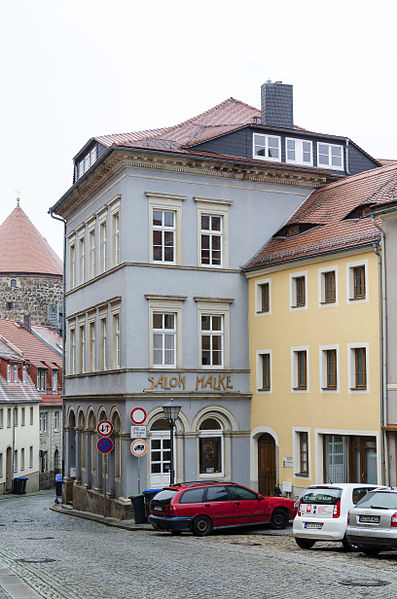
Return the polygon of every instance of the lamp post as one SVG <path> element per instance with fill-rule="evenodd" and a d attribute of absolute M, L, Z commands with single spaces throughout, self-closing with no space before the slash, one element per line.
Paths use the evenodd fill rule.
<path fill-rule="evenodd" d="M 174 404 L 172 397 L 171 400 L 167 403 L 162 406 L 165 416 L 170 428 L 170 485 L 174 484 L 175 480 L 174 463 L 174 432 L 175 422 L 177 419 L 182 406 Z"/>

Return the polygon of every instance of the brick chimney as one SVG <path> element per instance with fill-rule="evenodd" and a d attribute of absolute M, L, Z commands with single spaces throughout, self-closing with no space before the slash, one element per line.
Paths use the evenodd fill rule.
<path fill-rule="evenodd" d="M 29 331 L 31 331 L 31 315 L 29 314 L 25 315 L 24 314 L 23 320 L 23 324 L 25 328 Z"/>
<path fill-rule="evenodd" d="M 284 84 L 280 81 L 274 82 L 267 80 L 261 87 L 261 121 L 263 125 L 282 128 L 293 129 L 293 85 Z"/>

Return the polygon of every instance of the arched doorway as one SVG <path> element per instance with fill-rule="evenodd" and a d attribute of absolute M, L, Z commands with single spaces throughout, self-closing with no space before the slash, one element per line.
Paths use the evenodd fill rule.
<path fill-rule="evenodd" d="M 276 451 L 274 438 L 268 433 L 263 433 L 258 439 L 258 491 L 263 495 L 270 495 L 274 494 L 274 490 L 276 483 Z"/>
<path fill-rule="evenodd" d="M 153 423 L 151 427 L 150 448 L 150 486 L 153 488 L 157 488 L 169 485 L 170 479 L 170 431 L 168 423 L 164 418 L 160 418 Z"/>

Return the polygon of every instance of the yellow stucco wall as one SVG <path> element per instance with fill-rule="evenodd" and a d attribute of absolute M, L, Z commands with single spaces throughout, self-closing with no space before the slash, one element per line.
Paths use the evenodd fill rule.
<path fill-rule="evenodd" d="M 251 427 L 254 437 L 267 428 L 275 432 L 279 444 L 277 455 L 277 478 L 280 485 L 285 481 L 290 481 L 295 488 L 303 488 L 315 482 L 323 482 L 322 445 L 318 432 L 326 429 L 335 434 L 342 434 L 355 431 L 359 434 L 377 432 L 378 466 L 378 481 L 380 477 L 379 438 L 380 424 L 379 324 L 378 280 L 378 264 L 375 252 L 366 248 L 365 252 L 351 255 L 339 254 L 321 262 L 302 262 L 290 263 L 287 268 L 274 272 L 264 270 L 249 279 L 249 313 L 252 404 Z M 368 358 L 367 371 L 368 387 L 366 392 L 349 391 L 348 370 L 348 343 L 368 344 Z M 283 467 L 282 458 L 286 456 L 294 456 L 293 426 L 309 429 L 310 451 L 310 476 L 303 478 L 294 476 L 295 467 Z M 320 346 L 337 345 L 339 357 L 338 374 L 339 391 L 322 392 L 320 378 Z M 292 391 L 291 366 L 291 347 L 308 347 L 308 391 Z M 351 303 L 347 301 L 349 288 L 348 276 L 349 265 L 365 263 L 367 271 L 367 299 Z M 258 392 L 257 369 L 257 353 L 264 350 L 271 350 L 272 374 L 272 388 L 270 392 Z M 332 267 L 336 270 L 337 290 L 336 304 L 320 305 L 319 289 L 321 278 L 320 271 Z M 306 274 L 306 309 L 291 309 L 290 282 L 291 274 Z M 271 312 L 258 315 L 256 303 L 256 284 L 262 280 L 269 280 L 271 288 Z M 257 458 L 254 438 L 251 443 L 251 478 L 254 485 L 257 474 Z"/>

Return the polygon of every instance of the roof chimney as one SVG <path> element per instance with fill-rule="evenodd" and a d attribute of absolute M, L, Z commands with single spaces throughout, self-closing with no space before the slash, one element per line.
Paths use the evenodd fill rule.
<path fill-rule="evenodd" d="M 284 84 L 280 81 L 273 83 L 268 79 L 261 87 L 261 121 L 263 125 L 282 128 L 293 129 L 293 85 Z"/>
<path fill-rule="evenodd" d="M 29 314 L 25 315 L 24 314 L 23 320 L 23 324 L 26 329 L 30 332 L 31 332 L 31 315 Z"/>

